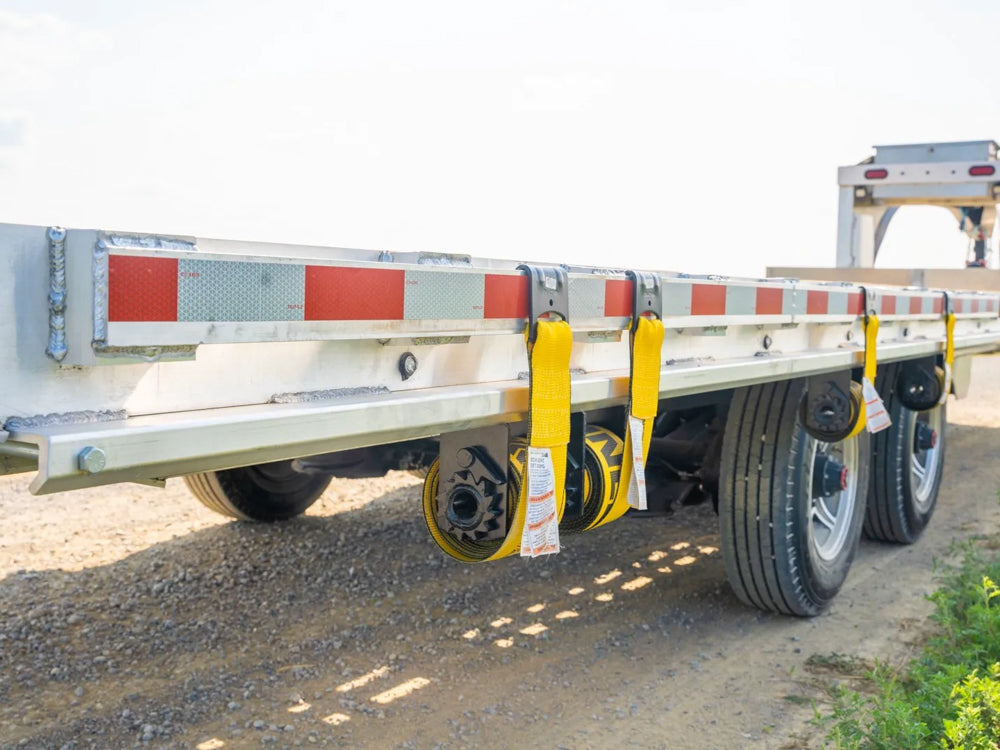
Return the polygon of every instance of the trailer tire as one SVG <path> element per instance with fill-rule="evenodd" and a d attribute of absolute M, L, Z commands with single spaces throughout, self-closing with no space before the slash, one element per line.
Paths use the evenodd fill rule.
<path fill-rule="evenodd" d="M 727 575 L 736 595 L 745 603 L 767 611 L 800 616 L 817 615 L 834 598 L 846 578 L 858 547 L 863 521 L 869 462 L 869 437 L 867 432 L 836 444 L 821 443 L 810 437 L 798 420 L 799 406 L 805 391 L 805 380 L 790 380 L 736 389 L 733 397 L 724 434 L 719 503 L 721 542 Z M 839 477 L 834 490 L 824 483 L 819 490 L 815 482 L 830 472 Z M 849 472 L 838 474 L 838 464 Z"/>
<path fill-rule="evenodd" d="M 933 514 L 942 478 L 945 457 L 946 407 L 941 405 L 924 412 L 916 412 L 906 408 L 896 394 L 896 382 L 900 365 L 892 364 L 879 369 L 876 385 L 893 425 L 873 436 L 871 477 L 864 530 L 866 536 L 874 540 L 906 544 L 914 543 L 929 523 Z M 919 431 L 933 430 L 935 445 L 927 448 L 918 448 Z"/>
<path fill-rule="evenodd" d="M 286 520 L 302 514 L 321 496 L 331 481 L 331 476 L 322 474 L 308 474 L 295 471 L 288 460 L 251 466 L 193 474 L 184 477 L 185 483 L 197 499 L 210 510 L 229 517 L 244 521 L 270 522 Z"/>

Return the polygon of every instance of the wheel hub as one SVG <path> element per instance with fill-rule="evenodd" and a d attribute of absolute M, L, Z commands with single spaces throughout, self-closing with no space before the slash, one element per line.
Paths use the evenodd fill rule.
<path fill-rule="evenodd" d="M 829 497 L 846 489 L 849 483 L 849 468 L 828 454 L 817 452 L 814 465 L 813 476 L 813 497 Z"/>
<path fill-rule="evenodd" d="M 937 431 L 927 424 L 922 422 L 918 422 L 915 429 L 914 438 L 914 452 L 918 453 L 924 451 L 932 449 L 936 447 L 938 438 Z"/>

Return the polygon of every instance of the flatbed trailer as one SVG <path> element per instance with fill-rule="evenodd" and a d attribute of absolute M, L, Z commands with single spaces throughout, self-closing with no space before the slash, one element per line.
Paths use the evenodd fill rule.
<path fill-rule="evenodd" d="M 946 398 L 967 392 L 972 356 L 1000 350 L 1000 292 L 887 286 L 865 281 L 730 278 L 659 271 L 523 264 L 451 254 L 383 252 L 0 224 L 0 251 L 8 286 L 0 307 L 7 324 L 0 329 L 0 473 L 35 472 L 30 491 L 41 494 L 120 482 L 162 485 L 167 477 L 184 476 L 195 497 L 214 510 L 241 520 L 278 521 L 303 513 L 335 476 L 376 476 L 394 468 L 426 473 L 422 511 L 433 540 L 452 558 L 473 562 L 557 552 L 569 539 L 620 517 L 660 515 L 678 503 L 712 502 L 719 512 L 722 549 L 730 582 L 742 600 L 764 609 L 804 616 L 818 613 L 842 587 L 862 532 L 885 541 L 913 543 L 931 518 L 943 470 Z M 905 201 L 941 202 L 929 187 L 973 185 L 947 198 L 963 217 L 976 216 L 980 239 L 998 193 L 994 148 L 971 163 L 949 159 L 947 173 L 906 190 Z M 851 208 L 874 233 L 878 229 L 877 198 L 852 185 Z M 868 247 L 856 220 L 850 229 L 856 247 Z"/>

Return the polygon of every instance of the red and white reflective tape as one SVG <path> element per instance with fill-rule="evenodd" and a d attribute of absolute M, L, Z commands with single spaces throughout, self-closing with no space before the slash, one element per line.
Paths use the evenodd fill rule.
<path fill-rule="evenodd" d="M 528 317 L 528 279 L 517 271 L 493 272 L 470 268 L 358 265 L 275 262 L 271 259 L 231 260 L 201 256 L 193 258 L 111 251 L 108 258 L 108 322 L 217 322 L 498 320 Z M 864 299 L 859 287 L 795 283 L 666 277 L 662 279 L 664 319 L 727 317 L 806 316 L 855 317 L 864 313 Z M 628 318 L 632 311 L 632 282 L 625 278 L 570 274 L 570 317 L 574 319 Z M 874 289 L 874 310 L 880 316 L 940 316 L 944 311 L 944 293 Z M 953 311 L 958 315 L 999 315 L 1000 297 L 994 294 L 952 294 Z"/>

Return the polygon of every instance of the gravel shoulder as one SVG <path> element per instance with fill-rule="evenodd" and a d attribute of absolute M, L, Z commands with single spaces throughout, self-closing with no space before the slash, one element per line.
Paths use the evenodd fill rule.
<path fill-rule="evenodd" d="M 621 521 L 583 536 L 566 538 L 560 556 L 469 566 L 447 560 L 435 548 L 419 517 L 419 480 L 397 472 L 379 480 L 337 480 L 304 518 L 270 527 L 229 522 L 202 508 L 175 479 L 164 490 L 123 485 L 43 497 L 29 496 L 26 475 L 0 480 L 0 748 L 187 747 L 203 750 L 251 747 L 493 747 L 786 748 L 821 746 L 806 702 L 820 693 L 822 678 L 805 665 L 809 655 L 835 653 L 902 662 L 926 630 L 934 560 L 949 555 L 952 541 L 999 530 L 1000 357 L 978 358 L 970 398 L 950 404 L 947 465 L 936 517 L 919 544 L 905 547 L 864 542 L 844 589 L 826 614 L 809 620 L 779 617 L 744 608 L 727 588 L 711 507 L 683 508 L 669 518 Z"/>

